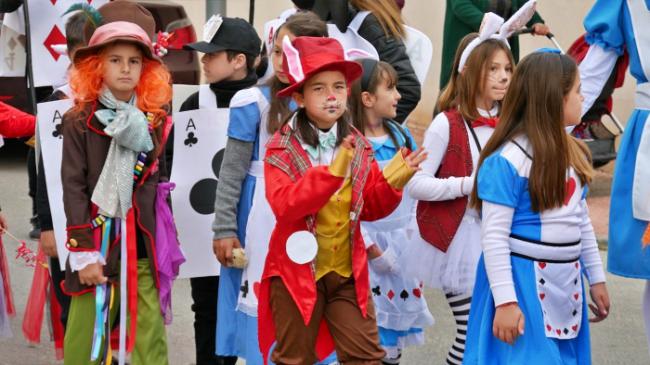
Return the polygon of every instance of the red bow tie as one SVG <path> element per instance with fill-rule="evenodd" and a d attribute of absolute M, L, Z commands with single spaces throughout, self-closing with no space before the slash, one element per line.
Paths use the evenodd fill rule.
<path fill-rule="evenodd" d="M 496 117 L 490 118 L 483 117 L 479 117 L 471 123 L 472 128 L 476 128 L 482 126 L 488 126 L 492 128 L 495 128 L 500 118 Z"/>

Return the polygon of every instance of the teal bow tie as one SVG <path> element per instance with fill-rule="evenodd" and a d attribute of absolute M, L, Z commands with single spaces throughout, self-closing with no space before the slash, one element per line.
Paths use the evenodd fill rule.
<path fill-rule="evenodd" d="M 336 145 L 336 136 L 333 129 L 329 130 L 331 131 L 325 132 L 318 131 L 319 144 L 315 147 L 311 146 L 312 145 L 307 146 L 306 151 L 314 160 L 319 158 L 319 147 L 323 151 L 327 151 L 333 149 Z"/>

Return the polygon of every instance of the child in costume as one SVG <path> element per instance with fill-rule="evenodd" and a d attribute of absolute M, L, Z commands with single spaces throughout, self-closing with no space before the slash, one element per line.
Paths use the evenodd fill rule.
<path fill-rule="evenodd" d="M 648 342 L 650 347 L 650 250 L 645 247 L 650 241 L 650 126 L 650 56 L 650 34 L 647 29 L 650 19 L 650 5 L 648 1 L 640 0 L 624 0 L 607 1 L 598 0 L 583 22 L 587 31 L 586 40 L 590 45 L 589 51 L 580 65 L 583 93 L 585 97 L 583 112 L 588 111 L 601 92 L 618 59 L 626 48 L 629 54 L 631 75 L 636 79 L 635 108 L 628 121 L 618 152 L 612 185 L 609 230 L 608 253 L 608 270 L 613 274 L 646 280 L 643 302 L 643 311 Z"/>
<path fill-rule="evenodd" d="M 154 56 L 151 40 L 156 25 L 152 15 L 142 6 L 129 1 L 115 0 L 98 9 L 100 16 L 90 18 L 85 27 L 89 46 L 78 49 L 73 57 L 74 67 L 70 75 L 70 83 L 76 105 L 63 116 L 63 154 L 62 177 L 64 206 L 67 222 L 69 256 L 66 264 L 65 291 L 72 296 L 64 344 L 65 364 L 97 364 L 110 358 L 110 331 L 120 306 L 120 347 L 132 352 L 131 364 L 167 364 L 167 348 L 163 314 L 167 314 L 168 308 L 162 306 L 159 291 L 171 285 L 163 279 L 161 262 L 165 242 L 157 238 L 162 227 L 157 221 L 164 207 L 157 198 L 159 183 L 167 174 L 161 155 L 169 125 L 166 108 L 171 99 L 170 74 L 160 60 Z M 123 362 L 124 352 L 120 351 L 120 360 Z"/>
<path fill-rule="evenodd" d="M 479 154 L 491 136 L 498 121 L 499 107 L 509 85 L 514 65 L 514 61 L 507 42 L 509 24 L 516 22 L 525 23 L 533 11 L 526 13 L 522 10 L 505 23 L 502 18 L 492 13 L 486 15 L 480 34 L 472 33 L 464 37 L 456 53 L 451 79 L 439 98 L 437 110 L 441 110 L 425 132 L 423 146 L 430 153 L 421 170 L 413 178 L 409 192 L 413 198 L 418 200 L 417 211 L 417 222 L 419 233 L 407 255 L 407 272 L 423 279 L 425 285 L 443 290 L 456 323 L 455 339 L 446 357 L 446 363 L 451 365 L 462 364 L 468 320 L 477 263 L 481 252 L 480 239 L 480 217 L 477 211 L 468 207 L 468 197 L 473 186 Z M 529 10 L 533 3 L 528 3 Z"/>
<path fill-rule="evenodd" d="M 403 253 L 404 243 L 410 240 L 413 233 L 409 226 L 414 217 L 414 202 L 405 191 L 401 204 L 388 217 L 372 222 L 362 222 L 361 227 L 365 243 L 368 247 L 370 285 L 375 306 L 380 342 L 386 353 L 383 364 L 399 364 L 402 351 L 405 347 L 424 343 L 424 327 L 432 325 L 434 321 L 422 292 L 421 281 L 414 277 L 404 275 L 403 267 L 399 266 L 398 262 Z M 391 64 L 370 59 L 360 60 L 364 72 L 359 80 L 353 87 L 351 104 L 354 126 L 363 133 L 372 146 L 377 163 L 381 169 L 404 147 L 412 150 L 416 148 L 416 144 L 409 132 L 394 121 L 397 103 L 401 97 L 396 88 L 397 74 Z"/>
<path fill-rule="evenodd" d="M 210 36 L 203 41 L 186 45 L 185 49 L 198 51 L 203 53 L 201 60 L 205 77 L 208 84 L 200 86 L 199 91 L 190 95 L 182 105 L 180 111 L 194 110 L 202 108 L 228 108 L 237 93 L 255 85 L 257 81 L 254 67 L 255 59 L 259 53 L 261 41 L 252 25 L 243 19 L 213 16 L 206 25 L 206 33 Z M 197 365 L 236 364 L 237 356 L 217 356 L 216 347 L 217 309 L 219 285 L 219 276 L 190 278 L 192 297 L 193 301 L 192 308 L 195 314 L 194 327 Z M 171 158 L 173 154 L 173 138 L 169 138 L 167 145 L 168 168 L 171 172 Z M 228 120 L 215 120 L 215 123 L 228 123 Z"/>
<path fill-rule="evenodd" d="M 242 90 L 235 94 L 230 103 L 230 120 L 227 143 L 220 172 L 220 179 L 216 194 L 213 248 L 221 265 L 218 303 L 217 354 L 225 356 L 237 356 L 246 359 L 247 364 L 263 364 L 263 359 L 259 350 L 257 325 L 258 289 L 265 258 L 268 251 L 268 243 L 275 221 L 265 196 L 263 162 L 268 141 L 295 106 L 288 98 L 277 97 L 276 93 L 285 87 L 289 81 L 286 74 L 282 72 L 282 60 L 281 37 L 288 36 L 292 38 L 305 35 L 317 37 L 327 36 L 327 27 L 318 17 L 310 13 L 299 13 L 292 16 L 279 28 L 275 30 L 275 43 L 270 57 L 276 74 L 264 85 Z M 248 263 L 245 268 L 233 266 L 233 249 L 240 249 L 243 245 Z"/>
<path fill-rule="evenodd" d="M 565 132 L 565 127 L 579 124 L 582 102 L 578 69 L 571 57 L 557 53 L 537 52 L 526 57 L 518 64 L 503 103 L 499 124 L 481 153 L 475 187 L 472 193 L 471 207 L 481 210 L 483 255 L 479 261 L 470 312 L 464 364 L 591 364 L 591 357 L 587 306 L 583 286 L 583 270 L 589 280 L 591 297 L 595 305 L 589 304 L 597 321 L 606 318 L 609 310 L 609 301 L 601 259 L 586 203 L 587 186 L 593 173 L 587 147 Z"/>
<path fill-rule="evenodd" d="M 372 157 L 372 147 L 362 134 L 350 125 L 346 116 L 347 98 L 350 84 L 362 74 L 362 67 L 357 63 L 346 60 L 342 46 L 332 38 L 298 37 L 292 42 L 286 36 L 283 40 L 283 72 L 289 77 L 290 85 L 279 92 L 279 96 L 292 96 L 299 108 L 268 142 L 264 168 L 266 195 L 277 221 L 272 234 L 259 292 L 259 323 L 260 347 L 266 361 L 275 341 L 271 360 L 277 364 L 310 364 L 332 353 L 335 344 L 339 362 L 352 364 L 357 363 L 380 364 L 385 352 L 380 348 L 374 308 L 370 294 L 366 248 L 360 232 L 360 221 L 376 220 L 386 216 L 396 208 L 401 200 L 401 191 L 426 155 L 421 149 L 410 154 L 404 149 L 381 171 Z"/>

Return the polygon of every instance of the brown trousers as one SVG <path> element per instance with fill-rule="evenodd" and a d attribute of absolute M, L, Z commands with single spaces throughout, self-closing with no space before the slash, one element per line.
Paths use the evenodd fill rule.
<path fill-rule="evenodd" d="M 373 301 L 369 294 L 367 317 L 363 317 L 357 303 L 353 278 L 344 278 L 332 271 L 317 281 L 317 301 L 309 324 L 306 327 L 297 307 L 281 279 L 277 277 L 271 279 L 270 288 L 270 303 L 276 330 L 277 343 L 271 358 L 276 365 L 311 365 L 317 362 L 315 347 L 320 320 L 324 317 L 334 341 L 339 363 L 347 365 L 379 365 L 385 354 L 380 346 Z"/>

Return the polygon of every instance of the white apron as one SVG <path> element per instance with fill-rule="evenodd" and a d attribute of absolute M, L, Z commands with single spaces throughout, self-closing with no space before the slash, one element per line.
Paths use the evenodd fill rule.
<path fill-rule="evenodd" d="M 247 267 L 243 270 L 238 300 L 237 309 L 251 316 L 257 317 L 259 287 L 267 253 L 271 234 L 275 226 L 276 220 L 265 195 L 264 167 L 265 146 L 271 136 L 267 130 L 269 102 L 259 89 L 255 89 L 259 91 L 258 103 L 261 119 L 259 131 L 258 161 L 252 161 L 247 174 L 255 178 L 255 186 L 252 204 L 248 217 L 245 235 L 245 250 L 248 261 Z"/>

